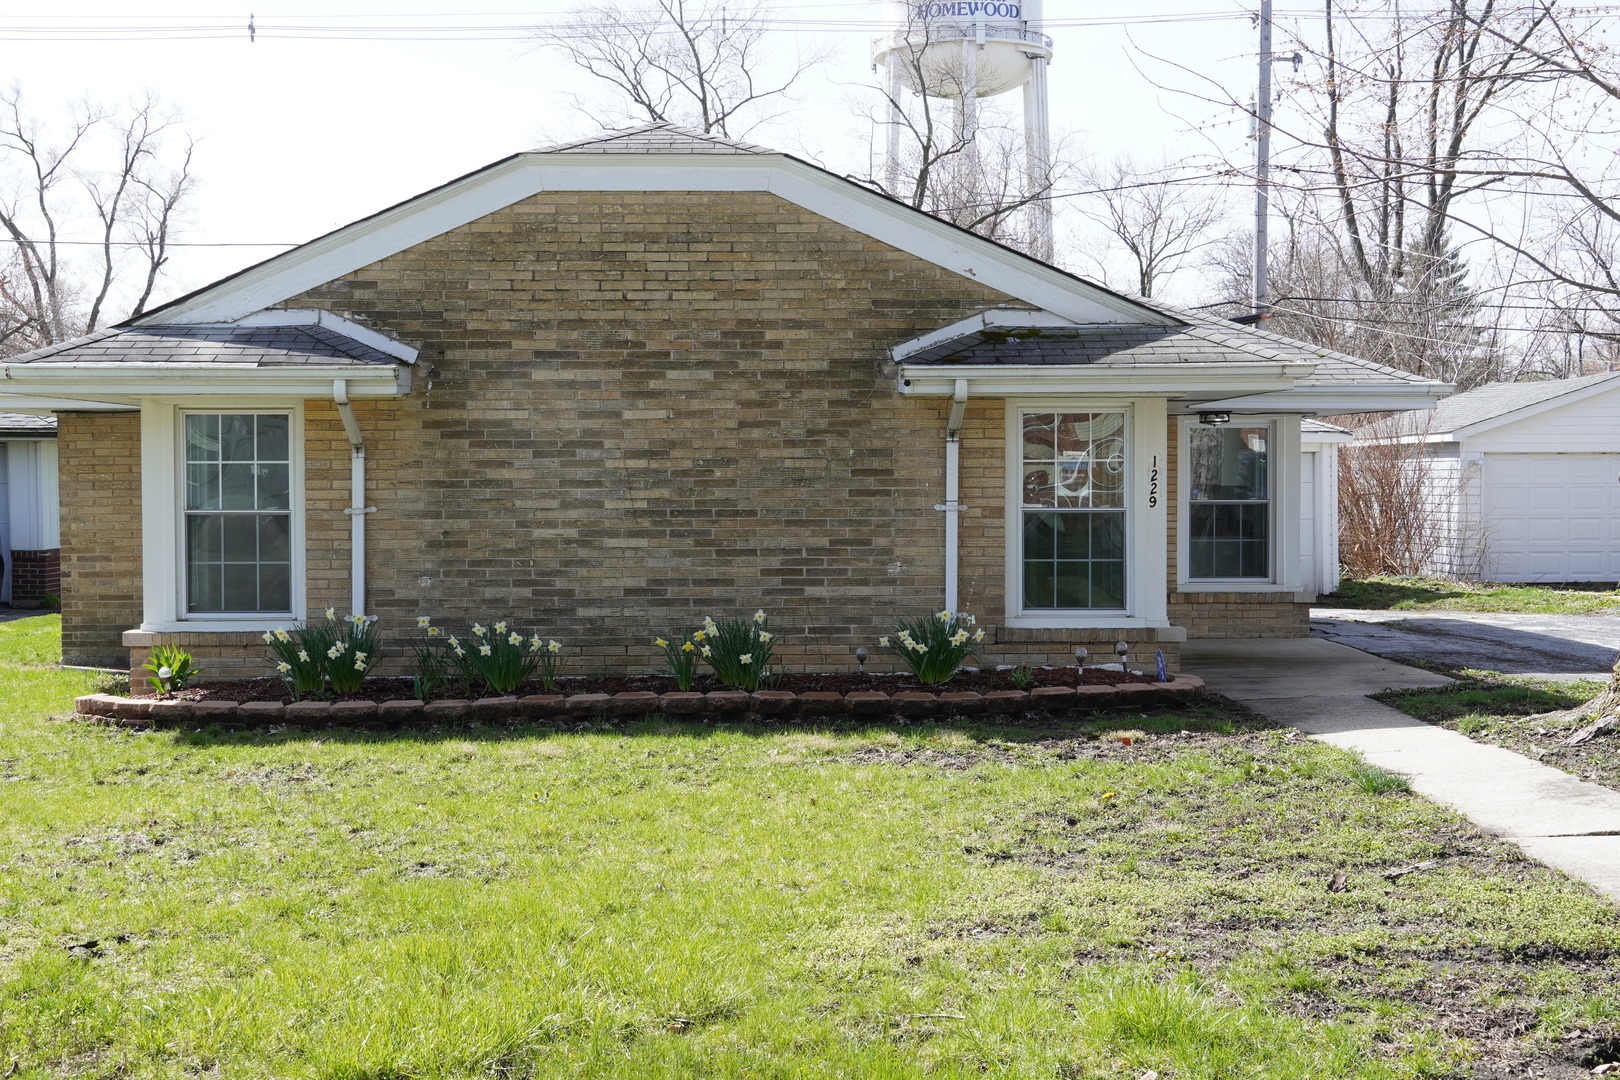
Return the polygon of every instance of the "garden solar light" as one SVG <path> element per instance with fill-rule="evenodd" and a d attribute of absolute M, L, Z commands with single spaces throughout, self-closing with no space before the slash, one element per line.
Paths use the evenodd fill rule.
<path fill-rule="evenodd" d="M 1120 640 L 1115 643 L 1115 650 L 1119 657 L 1122 667 L 1125 665 L 1129 647 L 1127 642 Z"/>
<path fill-rule="evenodd" d="M 864 666 L 868 658 L 868 652 L 863 645 L 855 650 L 855 657 L 861 674 L 864 674 Z"/>
<path fill-rule="evenodd" d="M 1084 647 L 1080 646 L 1075 646 L 1073 653 L 1076 663 L 1077 669 L 1083 669 L 1088 653 Z"/>

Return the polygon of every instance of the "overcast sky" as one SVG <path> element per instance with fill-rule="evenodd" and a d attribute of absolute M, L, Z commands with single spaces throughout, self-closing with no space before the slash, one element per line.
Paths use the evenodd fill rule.
<path fill-rule="evenodd" d="M 202 246 L 179 249 L 157 299 L 167 299 L 283 249 L 235 245 L 301 242 L 523 148 L 600 129 L 567 100 L 584 77 L 522 39 L 522 28 L 578 6 L 563 0 L 534 0 L 518 9 L 478 3 L 471 12 L 451 13 L 443 0 L 338 0 L 329 11 L 238 9 L 155 0 L 146 13 L 131 15 L 128 4 L 56 0 L 0 17 L 0 71 L 19 83 L 34 111 L 48 119 L 77 97 L 114 101 L 151 90 L 184 113 L 186 129 L 200 138 L 195 168 L 200 180 L 182 239 Z M 1256 34 L 1235 0 L 1147 0 L 1130 6 L 1129 25 L 1106 25 L 1124 6 L 1085 0 L 1046 0 L 1048 31 L 1055 40 L 1051 81 L 1053 132 L 1072 135 L 1078 151 L 1104 160 L 1126 151 L 1148 160 L 1211 151 L 1247 155 L 1248 121 L 1156 88 L 1141 68 L 1160 82 L 1193 85 L 1179 64 L 1232 86 L 1245 98 L 1253 77 Z M 805 106 L 786 124 L 753 132 L 754 140 L 811 155 L 836 172 L 865 167 L 850 99 L 870 80 L 870 43 L 881 28 L 881 2 L 782 3 L 781 49 L 824 45 L 837 57 L 805 85 Z M 259 33 L 248 39 L 250 14 Z"/>

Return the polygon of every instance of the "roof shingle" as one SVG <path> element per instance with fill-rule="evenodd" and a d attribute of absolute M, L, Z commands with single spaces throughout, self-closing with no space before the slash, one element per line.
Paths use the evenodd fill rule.
<path fill-rule="evenodd" d="M 396 358 L 326 327 L 314 324 L 299 326 L 241 326 L 219 325 L 175 326 L 106 330 L 4 360 L 5 365 L 48 364 L 55 362 L 139 364 L 227 364 L 260 367 L 308 365 L 328 366 L 398 364 Z"/>

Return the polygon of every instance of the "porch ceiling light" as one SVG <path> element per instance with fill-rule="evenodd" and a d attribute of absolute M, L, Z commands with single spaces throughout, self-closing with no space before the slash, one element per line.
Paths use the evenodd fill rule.
<path fill-rule="evenodd" d="M 1231 418 L 1230 413 L 1223 411 L 1200 411 L 1198 415 L 1198 421 L 1201 425 L 1216 426 L 1229 423 Z"/>

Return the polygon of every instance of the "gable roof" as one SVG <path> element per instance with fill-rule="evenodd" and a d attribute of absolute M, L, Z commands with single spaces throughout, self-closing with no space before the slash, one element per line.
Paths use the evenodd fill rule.
<path fill-rule="evenodd" d="M 1445 441 L 1462 434 L 1472 434 L 1613 389 L 1620 389 L 1620 372 L 1609 372 L 1580 378 L 1489 384 L 1442 399 L 1433 412 L 1403 413 L 1389 419 L 1393 434 L 1401 436 L 1424 435 L 1433 440 Z"/>
<path fill-rule="evenodd" d="M 1176 320 L 1153 305 L 1082 278 L 940 219 L 788 154 L 663 123 L 654 123 L 512 155 L 275 256 L 149 311 L 123 325 L 148 327 L 199 322 L 229 322 L 276 304 L 532 196 L 543 192 L 764 191 L 1024 302 L 1076 321 L 1168 325 Z"/>

